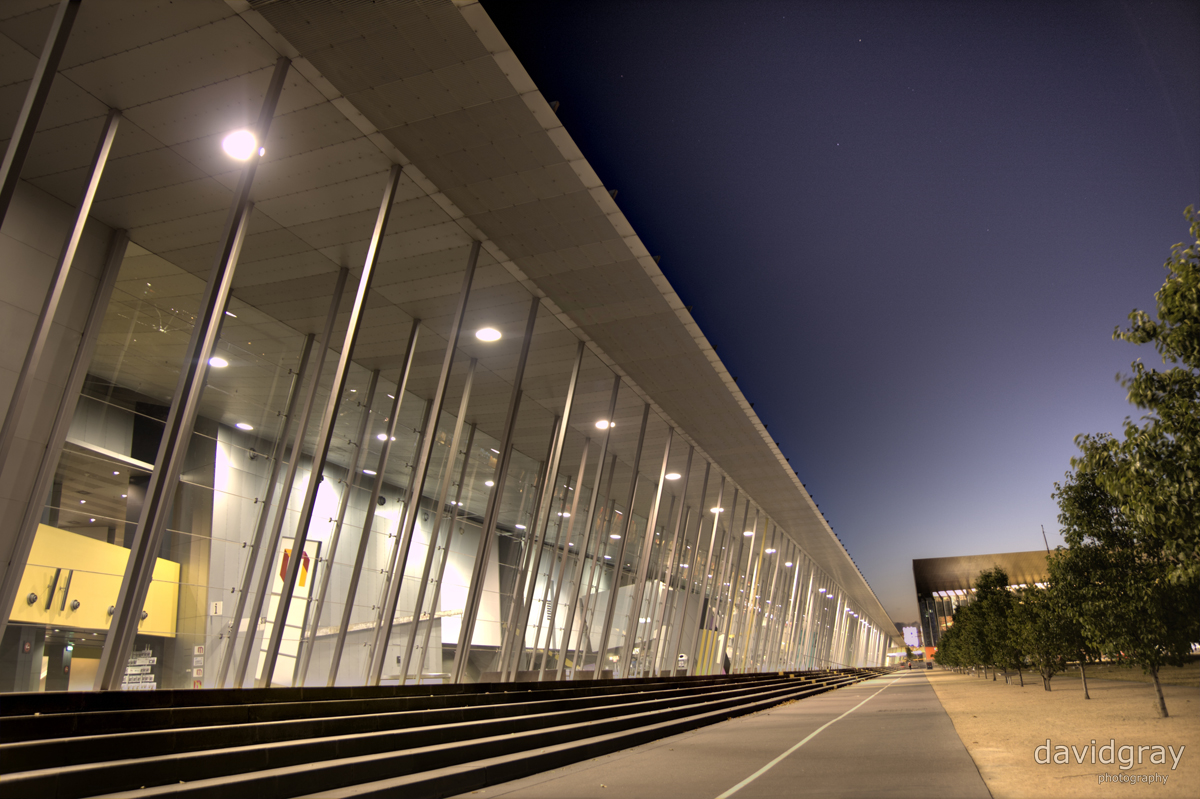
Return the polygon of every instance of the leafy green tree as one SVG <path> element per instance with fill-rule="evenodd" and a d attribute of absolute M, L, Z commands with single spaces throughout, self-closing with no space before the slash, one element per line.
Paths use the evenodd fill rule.
<path fill-rule="evenodd" d="M 1057 597 L 1047 588 L 1030 587 L 1021 590 L 1014 613 L 1013 633 L 1020 641 L 1021 648 L 1042 678 L 1044 690 L 1051 691 L 1051 677 L 1066 669 L 1068 647 L 1064 631 L 1072 622 L 1069 615 Z"/>
<path fill-rule="evenodd" d="M 1003 569 L 999 566 L 981 572 L 975 582 L 975 615 L 981 628 L 981 635 L 985 642 L 983 649 L 989 663 L 993 668 L 993 681 L 996 668 L 1017 670 L 1022 687 L 1024 658 L 1021 648 L 1021 641 L 1012 628 L 1016 597 L 1008 589 L 1009 577 Z"/>
<path fill-rule="evenodd" d="M 1169 565 L 1166 576 L 1173 581 L 1193 581 L 1200 578 L 1200 218 L 1191 206 L 1185 212 L 1193 242 L 1188 246 L 1176 244 L 1165 266 L 1169 275 L 1156 295 L 1157 319 L 1138 309 L 1129 314 L 1130 328 L 1116 330 L 1113 337 L 1136 344 L 1152 344 L 1166 369 L 1150 369 L 1139 359 L 1132 364 L 1132 373 L 1121 380 L 1131 403 L 1148 412 L 1138 423 L 1127 418 L 1122 437 L 1082 436 L 1076 439 L 1083 454 L 1072 460 L 1074 467 L 1094 473 L 1097 481 L 1116 501 L 1118 509 Z"/>
<path fill-rule="evenodd" d="M 1133 525 L 1116 497 L 1107 491 L 1098 472 L 1076 468 L 1054 492 L 1060 508 L 1059 518 L 1068 547 L 1066 556 L 1074 573 L 1085 576 L 1074 588 L 1068 611 L 1078 621 L 1085 639 L 1113 660 L 1140 665 L 1152 677 L 1160 716 L 1168 715 L 1159 680 L 1159 670 L 1165 665 L 1182 665 L 1194 641 L 1200 638 L 1200 580 L 1179 575 L 1176 561 L 1161 538 L 1144 535 Z"/>
<path fill-rule="evenodd" d="M 1086 594 L 1092 581 L 1091 551 L 1080 547 L 1069 549 L 1059 547 L 1048 557 L 1048 579 L 1058 617 L 1058 635 L 1065 658 L 1079 662 L 1084 699 L 1090 699 L 1087 681 L 1087 664 L 1100 661 L 1101 653 L 1085 635 L 1077 614 L 1071 610 L 1083 607 Z"/>

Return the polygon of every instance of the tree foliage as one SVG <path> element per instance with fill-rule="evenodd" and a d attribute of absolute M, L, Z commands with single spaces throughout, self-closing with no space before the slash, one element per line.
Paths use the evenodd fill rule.
<path fill-rule="evenodd" d="M 1076 439 L 1082 453 L 1072 461 L 1075 468 L 1095 474 L 1095 481 L 1116 500 L 1117 509 L 1137 528 L 1141 537 L 1157 544 L 1157 550 L 1169 564 L 1168 577 L 1174 581 L 1190 581 L 1200 578 L 1200 218 L 1191 206 L 1184 213 L 1190 223 L 1191 245 L 1176 244 L 1165 266 L 1169 275 L 1155 296 L 1157 319 L 1138 309 L 1129 314 L 1130 328 L 1116 330 L 1113 337 L 1139 345 L 1152 344 L 1165 369 L 1148 368 L 1140 358 L 1132 364 L 1132 373 L 1120 379 L 1132 404 L 1148 412 L 1140 421 L 1126 420 L 1122 437 L 1082 435 Z"/>
<path fill-rule="evenodd" d="M 1141 665 L 1154 681 L 1159 715 L 1168 716 L 1158 677 L 1161 666 L 1182 664 L 1200 633 L 1197 611 L 1200 606 L 1200 580 L 1180 575 L 1162 540 L 1142 533 L 1124 513 L 1118 499 L 1107 491 L 1095 472 L 1078 469 L 1055 487 L 1060 510 L 1059 518 L 1068 547 L 1051 561 L 1052 577 L 1071 577 L 1071 600 L 1067 607 L 1087 642 L 1113 660 Z"/>

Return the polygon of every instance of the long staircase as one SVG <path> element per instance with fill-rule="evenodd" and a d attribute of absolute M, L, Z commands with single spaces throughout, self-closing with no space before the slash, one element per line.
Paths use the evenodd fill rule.
<path fill-rule="evenodd" d="M 482 788 L 850 685 L 886 673 L 888 669 L 837 670 L 705 677 L 428 686 L 135 692 L 10 694 L 0 697 L 0 799 L 181 796 L 210 799 L 257 797 L 442 797 Z"/>

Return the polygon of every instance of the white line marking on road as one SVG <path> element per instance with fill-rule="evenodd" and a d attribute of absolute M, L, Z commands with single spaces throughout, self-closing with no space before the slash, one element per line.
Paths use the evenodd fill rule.
<path fill-rule="evenodd" d="M 764 774 L 780 762 L 789 756 L 828 727 L 846 717 L 887 688 L 899 681 L 900 677 L 893 680 L 855 706 L 838 717 L 828 722 L 817 729 L 786 751 L 769 762 L 757 771 L 723 793 L 715 799 L 727 799 L 745 787 Z"/>

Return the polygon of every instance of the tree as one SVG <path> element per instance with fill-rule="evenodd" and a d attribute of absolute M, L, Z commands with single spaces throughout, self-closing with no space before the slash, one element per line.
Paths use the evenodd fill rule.
<path fill-rule="evenodd" d="M 1138 309 L 1129 314 L 1130 328 L 1116 330 L 1113 337 L 1139 345 L 1152 343 L 1167 370 L 1150 369 L 1139 359 L 1132 364 L 1132 374 L 1120 379 L 1132 404 L 1148 412 L 1138 423 L 1126 418 L 1122 439 L 1105 436 L 1082 436 L 1076 439 L 1083 454 L 1072 460 L 1073 467 L 1095 473 L 1097 482 L 1114 498 L 1122 514 L 1137 527 L 1140 536 L 1155 543 L 1157 551 L 1169 566 L 1166 576 L 1174 582 L 1200 579 L 1200 218 L 1191 206 L 1185 211 L 1193 244 L 1176 244 L 1165 266 L 1168 274 L 1160 290 L 1155 294 L 1157 319 Z"/>
<path fill-rule="evenodd" d="M 1059 611 L 1058 622 L 1058 634 L 1065 657 L 1069 660 L 1076 660 L 1080 665 L 1082 687 L 1085 699 L 1090 699 L 1087 682 L 1086 667 L 1088 663 L 1099 661 L 1101 653 L 1084 634 L 1083 627 L 1071 609 L 1082 607 L 1085 594 L 1092 578 L 1088 551 L 1081 548 L 1066 549 L 1059 547 L 1048 558 L 1048 572 L 1049 590 L 1053 593 L 1055 607 Z"/>
<path fill-rule="evenodd" d="M 1175 561 L 1160 538 L 1143 535 L 1124 512 L 1117 498 L 1107 491 L 1098 472 L 1077 467 L 1054 492 L 1060 509 L 1059 519 L 1069 548 L 1063 556 L 1079 581 L 1073 587 L 1068 612 L 1078 622 L 1086 641 L 1114 660 L 1140 665 L 1153 678 L 1159 715 L 1168 716 L 1158 674 L 1164 665 L 1181 665 L 1200 632 L 1196 608 L 1200 606 L 1200 579 L 1179 576 Z"/>
<path fill-rule="evenodd" d="M 1007 573 L 999 566 L 981 572 L 975 583 L 975 603 L 978 622 L 981 626 L 981 635 L 986 643 L 984 647 L 989 663 L 994 667 L 1017 670 L 1022 687 L 1024 659 L 1019 636 L 1015 635 L 1012 624 L 1016 600 L 1014 594 L 1008 590 L 1009 580 Z"/>
<path fill-rule="evenodd" d="M 1014 614 L 1013 634 L 1019 638 L 1022 651 L 1026 653 L 1033 667 L 1037 669 L 1043 681 L 1044 690 L 1051 691 L 1050 681 L 1054 675 L 1065 670 L 1068 648 L 1064 629 L 1071 624 L 1070 618 L 1058 597 L 1054 596 L 1051 589 L 1032 587 L 1020 591 Z"/>

